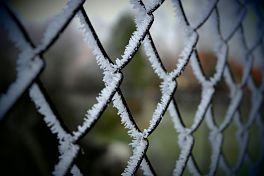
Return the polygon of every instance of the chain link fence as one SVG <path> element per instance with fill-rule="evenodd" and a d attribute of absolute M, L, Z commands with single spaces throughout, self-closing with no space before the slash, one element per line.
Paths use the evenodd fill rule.
<path fill-rule="evenodd" d="M 68 173 L 75 175 L 83 175 L 75 161 L 81 146 L 80 142 L 96 124 L 111 102 L 116 109 L 119 117 L 131 140 L 132 153 L 122 174 L 123 175 L 134 175 L 140 168 L 144 175 L 156 175 L 155 170 L 147 154 L 149 144 L 148 139 L 157 128 L 163 119 L 166 112 L 169 114 L 178 137 L 177 141 L 180 148 L 180 152 L 172 172 L 173 175 L 182 175 L 186 169 L 193 175 L 215 175 L 219 168 L 227 175 L 235 175 L 245 162 L 249 167 L 249 173 L 256 175 L 260 173 L 264 155 L 263 137 L 264 133 L 262 108 L 263 104 L 264 79 L 263 58 L 263 9 L 260 1 L 234 0 L 233 5 L 238 11 L 230 29 L 224 33 L 221 28 L 221 21 L 227 20 L 220 17 L 223 12 L 218 7 L 221 0 L 206 0 L 206 7 L 193 20 L 189 20 L 181 0 L 171 0 L 175 10 L 175 17 L 180 21 L 180 25 L 185 33 L 184 47 L 177 57 L 177 63 L 174 70 L 167 71 L 160 57 L 150 32 L 154 19 L 156 10 L 163 7 L 163 0 L 144 1 L 140 0 L 130 0 L 131 5 L 135 12 L 135 23 L 136 29 L 132 34 L 121 56 L 112 61 L 102 45 L 92 24 L 83 6 L 86 0 L 69 0 L 67 4 L 48 26 L 42 37 L 40 44 L 35 45 L 30 38 L 27 31 L 16 14 L 5 3 L 1 2 L 0 13 L 0 23 L 7 32 L 9 38 L 20 52 L 17 58 L 16 67 L 17 76 L 15 80 L 0 97 L 0 119 L 3 119 L 10 109 L 24 92 L 28 92 L 37 110 L 43 117 L 44 121 L 52 133 L 57 136 L 59 154 L 57 163 L 54 168 L 53 175 L 64 175 Z M 104 87 L 96 98 L 97 102 L 85 114 L 82 124 L 78 126 L 76 130 L 70 131 L 56 114 L 51 106 L 52 102 L 48 101 L 40 82 L 39 76 L 45 68 L 45 60 L 42 55 L 59 39 L 61 33 L 66 29 L 73 18 L 79 19 L 81 26 L 81 30 L 85 36 L 85 40 L 91 48 L 103 75 Z M 131 113 L 121 88 L 123 77 L 122 70 L 128 66 L 141 45 L 144 46 L 144 51 L 155 73 L 161 80 L 160 90 L 161 98 L 157 104 L 147 128 L 140 129 Z M 174 95 L 177 90 L 177 81 L 185 71 L 187 65 L 191 66 L 194 75 L 201 87 L 201 99 L 193 118 L 191 126 L 187 127 L 184 123 L 184 117 Z M 198 54 L 197 44 L 199 40 L 199 31 L 208 20 L 213 24 L 217 47 L 215 54 L 217 59 L 214 73 L 210 76 L 206 75 Z M 211 147 L 211 152 L 209 172 L 205 174 L 201 172 L 195 158 L 193 148 L 196 142 L 193 134 L 200 128 L 203 121 L 210 131 L 208 136 Z M 215 122 L 214 105 L 212 100 L 216 92 L 216 87 L 222 80 L 227 86 L 230 99 L 223 121 L 219 124 Z M 223 152 L 224 132 L 232 123 L 236 123 L 236 139 L 238 155 L 236 162 L 233 166 L 229 165 Z M 243 53 L 243 58 L 239 58 L 243 66 L 240 82 L 235 81 L 231 68 L 227 61 L 231 39 L 236 35 L 240 40 L 238 46 Z M 251 128 L 258 128 L 258 135 L 260 152 L 257 160 L 252 160 L 247 152 L 250 138 L 249 132 Z M 248 27 L 244 22 L 248 14 L 249 9 L 253 10 L 254 19 L 258 22 L 253 27 L 256 32 L 256 36 L 251 36 L 249 45 L 244 30 Z M 250 105 L 247 119 L 242 122 L 240 109 L 245 87 L 250 93 Z M 252 71 L 255 59 L 259 59 L 261 67 L 261 80 L 258 85 L 253 78 Z"/>

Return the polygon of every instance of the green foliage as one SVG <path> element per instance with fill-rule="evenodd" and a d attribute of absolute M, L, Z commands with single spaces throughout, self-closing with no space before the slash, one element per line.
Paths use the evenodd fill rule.
<path fill-rule="evenodd" d="M 125 14 L 121 16 L 120 17 L 112 29 L 112 31 L 110 35 L 111 37 L 108 43 L 107 47 L 109 50 L 108 54 L 109 53 L 111 54 L 111 58 L 114 58 L 119 57 L 120 53 L 124 51 L 125 47 L 129 40 L 131 34 L 136 30 L 135 25 L 135 24 L 131 15 L 129 14 Z"/>

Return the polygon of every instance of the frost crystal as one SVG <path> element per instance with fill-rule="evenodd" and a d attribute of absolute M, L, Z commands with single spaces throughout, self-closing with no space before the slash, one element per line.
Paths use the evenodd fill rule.
<path fill-rule="evenodd" d="M 51 109 L 45 99 L 38 85 L 36 84 L 34 84 L 30 89 L 30 96 L 32 100 L 35 104 L 37 109 L 38 109 L 39 113 L 43 115 L 44 117 L 44 121 L 46 122 L 47 126 L 51 128 L 52 133 L 57 134 L 58 138 L 60 141 L 66 137 L 67 135 L 67 134 L 61 126 L 60 123 L 57 118 L 53 113 Z"/>
<path fill-rule="evenodd" d="M 82 174 L 77 166 L 73 166 L 71 170 L 71 174 L 74 176 L 82 176 Z"/>
<path fill-rule="evenodd" d="M 64 24 L 65 26 L 73 16 L 75 12 L 79 7 L 80 9 L 80 5 L 84 3 L 84 0 L 68 0 L 67 5 L 62 9 L 58 15 L 54 17 L 54 18 L 47 28 L 47 29 L 45 32 L 41 41 L 41 44 L 37 47 L 36 52 L 37 53 L 39 53 L 47 49 L 47 47 L 57 36 L 63 28 Z"/>
<path fill-rule="evenodd" d="M 15 81 L 11 84 L 9 86 L 5 94 L 1 94 L 0 97 L 0 120 L 20 96 L 36 76 L 39 72 L 43 66 L 43 62 L 41 61 L 39 57 L 35 57 L 33 61 L 29 60 L 32 56 L 33 50 L 29 43 L 25 38 L 16 23 L 10 18 L 5 9 L 1 6 L 0 7 L 0 23 L 5 29 L 8 33 L 8 37 L 21 52 L 18 56 L 16 70 L 17 68 L 17 76 Z"/>
<path fill-rule="evenodd" d="M 0 120 L 5 115 L 24 92 L 28 90 L 31 99 L 50 131 L 57 136 L 59 154 L 58 161 L 52 174 L 60 176 L 70 174 L 78 176 L 83 175 L 74 162 L 80 149 L 79 142 L 92 128 L 108 105 L 112 102 L 123 125 L 131 139 L 132 154 L 122 175 L 134 175 L 139 167 L 145 175 L 157 175 L 147 155 L 149 137 L 156 129 L 162 121 L 167 110 L 178 136 L 177 141 L 180 148 L 179 154 L 172 175 L 182 175 L 186 168 L 191 175 L 214 175 L 219 167 L 228 175 L 234 175 L 244 163 L 249 164 L 249 170 L 256 175 L 264 159 L 264 125 L 261 115 L 261 108 L 263 104 L 264 78 L 264 72 L 262 68 L 260 72 L 254 70 L 264 67 L 264 61 L 258 58 L 263 58 L 263 35 L 264 31 L 263 18 L 259 2 L 253 2 L 237 0 L 232 1 L 230 8 L 238 13 L 228 19 L 232 22 L 223 35 L 224 21 L 221 2 L 226 3 L 222 0 L 208 0 L 206 6 L 199 7 L 194 20 L 190 21 L 188 4 L 180 0 L 172 0 L 174 8 L 177 25 L 175 32 L 180 28 L 185 32 L 183 43 L 184 47 L 179 53 L 175 53 L 174 59 L 178 58 L 176 67 L 170 73 L 164 66 L 156 47 L 157 45 L 152 38 L 150 30 L 154 21 L 155 10 L 162 8 L 163 0 L 130 0 L 135 16 L 135 23 L 136 29 L 132 34 L 125 49 L 119 58 L 112 62 L 100 41 L 92 24 L 89 19 L 83 6 L 84 0 L 69 0 L 65 6 L 47 27 L 39 44 L 35 47 L 28 36 L 30 36 L 17 16 L 4 2 L 0 4 L 0 24 L 6 31 L 9 39 L 19 51 L 16 62 L 16 68 L 17 74 L 16 78 L 0 96 Z M 38 77 L 40 70 L 44 68 L 42 55 L 51 47 L 75 16 L 80 22 L 79 31 L 83 33 L 83 39 L 90 47 L 98 65 L 102 71 L 104 87 L 96 98 L 96 103 L 88 110 L 82 122 L 75 131 L 69 131 L 62 123 L 53 111 L 51 104 L 45 97 L 44 88 L 40 86 Z M 140 129 L 131 114 L 121 88 L 123 77 L 122 73 L 140 47 L 143 41 L 145 57 L 149 61 L 152 68 L 161 81 L 160 90 L 162 95 L 153 112 L 148 128 Z M 193 113 L 183 113 L 178 98 L 174 97 L 176 86 L 182 84 L 179 80 L 188 64 L 192 67 L 192 71 L 199 84 L 202 93 L 200 103 L 194 113 L 194 117 L 188 117 Z M 200 169 L 196 162 L 193 148 L 198 138 L 193 134 L 199 129 L 204 122 L 209 130 L 209 140 L 211 147 L 210 167 L 208 173 L 200 173 Z M 211 77 L 205 74 L 205 66 L 200 63 L 199 55 L 201 51 L 197 45 L 200 40 L 205 23 L 209 23 L 210 28 L 206 33 L 209 42 L 217 45 L 215 51 L 212 51 L 217 60 L 214 72 Z M 224 131 L 234 122 L 236 126 L 236 138 L 238 154 L 236 162 L 233 166 L 229 166 L 223 155 Z M 220 80 L 226 83 L 230 101 L 222 121 L 219 125 L 215 121 L 216 116 L 214 110 L 215 105 L 212 101 L 213 97 L 218 95 L 218 88 Z M 238 61 L 243 73 L 241 74 L 242 80 L 237 82 L 233 77 L 233 69 L 228 61 L 229 53 L 234 36 L 238 37 L 235 44 L 240 51 L 235 57 L 243 57 Z M 250 138 L 249 132 L 252 127 L 258 127 L 258 133 L 260 144 L 260 156 L 256 162 L 252 162 L 247 150 Z M 248 107 L 249 113 L 244 123 L 241 119 L 242 112 L 238 111 L 243 97 L 248 95 L 245 91 L 250 92 L 250 103 Z M 246 26 L 256 29 L 255 39 L 247 34 L 248 30 Z M 249 14 L 256 20 L 256 24 L 252 23 L 248 25 L 245 19 Z M 192 123 L 188 128 L 184 122 L 184 117 L 193 119 Z"/>
<path fill-rule="evenodd" d="M 129 159 L 128 164 L 126 168 L 122 174 L 124 176 L 128 176 L 133 175 L 133 174 L 135 171 L 136 165 L 138 165 L 138 161 L 141 160 L 144 154 L 144 150 L 145 151 L 147 146 L 147 142 L 145 140 L 137 141 L 139 140 L 134 140 L 132 144 L 131 144 L 133 148 L 132 156 Z"/>

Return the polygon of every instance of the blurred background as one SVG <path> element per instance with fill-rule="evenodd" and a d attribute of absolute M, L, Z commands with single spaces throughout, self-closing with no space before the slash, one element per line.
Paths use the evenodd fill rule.
<path fill-rule="evenodd" d="M 57 112 L 67 127 L 71 130 L 75 130 L 78 125 L 82 123 L 86 111 L 95 103 L 97 95 L 104 87 L 102 79 L 102 72 L 99 68 L 88 44 L 83 41 L 84 35 L 80 30 L 78 20 L 74 19 L 62 34 L 58 40 L 43 56 L 46 63 L 46 67 L 40 76 L 40 80 Z M 31 102 L 27 92 L 24 94 L 0 123 L 0 170 L 3 175 L 50 175 L 58 161 L 58 153 L 56 136 L 51 133 Z M 131 153 L 130 143 L 131 139 L 122 125 L 116 111 L 111 102 L 94 127 L 80 142 L 81 151 L 76 160 L 77 164 L 85 175 L 120 175 L 124 169 Z M 113 61 L 121 56 L 130 37 L 135 28 L 134 15 L 129 1 L 121 0 L 104 1 L 100 0 L 89 0 L 83 5 L 105 49 Z M 159 85 L 161 81 L 156 75 L 151 67 L 143 48 L 141 46 L 139 51 L 128 65 L 122 70 L 124 77 L 121 88 L 131 112 L 140 129 L 147 128 L 153 112 L 161 96 Z M 152 36 L 163 63 L 168 71 L 172 70 L 176 67 L 177 59 L 187 40 L 184 29 L 180 25 L 180 21 L 175 15 L 171 1 L 166 0 L 162 6 L 154 12 L 155 20 L 150 30 Z M 16 13 L 35 44 L 39 44 L 47 26 L 66 4 L 66 0 L 51 1 L 31 0 L 6 0 L 12 10 Z M 178 135 L 173 126 L 170 116 L 166 113 L 160 125 L 149 138 L 150 145 L 147 154 L 158 175 L 171 175 L 180 151 L 178 144 Z M 183 122 L 188 128 L 193 122 L 193 118 L 201 99 L 201 87 L 194 75 L 189 63 L 183 74 L 178 80 L 178 86 L 174 96 L 179 107 Z M 0 26 L 0 60 L 0 91 L 2 95 L 16 78 L 16 59 L 19 53 L 12 42 L 7 37 L 7 32 Z M 210 18 L 202 28 L 198 30 L 200 37 L 197 47 L 205 74 L 209 77 L 215 72 L 217 39 L 215 26 Z M 194 133 L 195 139 L 193 154 L 202 173 L 207 173 L 210 165 L 211 147 L 209 140 L 209 130 L 204 121 L 200 128 Z M 229 43 L 228 62 L 237 84 L 241 81 L 243 70 L 243 52 L 239 44 L 240 38 L 235 34 Z M 230 101 L 228 88 L 223 79 L 216 87 L 216 92 L 212 100 L 216 123 L 220 124 L 223 120 Z M 238 144 L 236 138 L 237 127 L 233 121 L 224 132 L 224 141 L 222 149 L 228 163 L 233 166 L 238 158 Z M 226 35 L 235 21 L 240 11 L 230 0 L 221 0 L 219 6 L 222 34 Z M 192 24 L 205 9 L 207 0 L 184 0 L 183 5 L 188 18 Z M 258 160 L 260 153 L 259 129 L 255 123 L 250 129 L 248 151 L 249 155 L 253 161 Z M 243 23 L 247 40 L 249 47 L 253 44 L 257 22 L 253 8 L 249 8 L 247 15 Z M 245 86 L 243 100 L 239 107 L 241 113 L 242 121 L 246 122 L 251 105 L 250 90 Z M 260 85 L 262 77 L 261 60 L 259 56 L 260 48 L 255 51 L 255 60 L 251 74 L 256 84 Z M 247 175 L 248 167 L 245 162 L 237 175 Z M 222 171 L 218 168 L 217 175 L 223 175 Z M 138 171 L 137 175 L 141 175 L 141 171 Z M 189 175 L 187 170 L 184 175 Z M 261 111 L 263 118 L 263 107 Z"/>

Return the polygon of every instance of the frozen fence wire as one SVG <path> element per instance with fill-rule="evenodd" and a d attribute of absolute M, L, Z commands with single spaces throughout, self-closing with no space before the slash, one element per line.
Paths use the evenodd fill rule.
<path fill-rule="evenodd" d="M 185 169 L 194 175 L 203 175 L 196 163 L 193 153 L 193 147 L 195 143 L 193 134 L 200 126 L 204 120 L 210 131 L 209 139 L 212 150 L 209 175 L 215 175 L 217 168 L 223 169 L 226 175 L 236 174 L 245 160 L 250 164 L 252 173 L 257 173 L 264 158 L 264 149 L 263 142 L 261 142 L 261 153 L 257 162 L 252 162 L 247 152 L 249 137 L 249 130 L 254 123 L 258 123 L 260 141 L 263 141 L 264 130 L 261 110 L 263 103 L 264 79 L 263 67 L 261 75 L 262 80 L 260 85 L 256 85 L 251 74 L 256 51 L 259 50 L 260 63 L 264 66 L 263 55 L 263 11 L 257 1 L 247 1 L 233 0 L 234 6 L 240 10 L 230 30 L 224 34 L 221 30 L 221 17 L 218 5 L 222 0 L 208 0 L 207 5 L 193 25 L 189 20 L 181 0 L 172 0 L 175 11 L 175 15 L 181 22 L 181 27 L 185 29 L 186 35 L 185 45 L 180 54 L 175 69 L 169 72 L 165 69 L 150 33 L 150 29 L 154 20 L 154 13 L 158 8 L 162 8 L 163 0 L 148 1 L 134 0 L 130 1 L 133 8 L 137 13 L 135 19 L 136 29 L 132 34 L 121 57 L 112 62 L 103 47 L 83 7 L 84 0 L 69 0 L 65 8 L 57 15 L 47 28 L 39 45 L 35 46 L 32 42 L 27 32 L 16 15 L 10 9 L 6 4 L 1 3 L 0 12 L 0 23 L 8 33 L 10 39 L 20 51 L 17 61 L 17 78 L 0 97 L 0 120 L 4 117 L 7 112 L 19 98 L 23 92 L 28 91 L 39 113 L 43 115 L 43 119 L 52 132 L 57 135 L 59 153 L 58 162 L 54 168 L 53 175 L 65 175 L 68 171 L 75 175 L 81 175 L 81 171 L 75 163 L 75 159 L 79 151 L 79 142 L 96 123 L 108 105 L 113 101 L 113 106 L 117 109 L 121 122 L 128 131 L 128 135 L 132 137 L 132 154 L 122 175 L 133 175 L 140 168 L 145 175 L 156 175 L 146 153 L 148 149 L 148 137 L 156 130 L 164 116 L 165 112 L 168 111 L 178 136 L 178 143 L 181 149 L 173 171 L 173 175 L 182 175 Z M 42 55 L 52 46 L 74 17 L 78 18 L 81 24 L 80 30 L 85 34 L 85 40 L 90 46 L 103 73 L 104 87 L 96 98 L 97 102 L 86 113 L 82 124 L 78 126 L 77 130 L 68 132 L 61 124 L 46 100 L 42 88 L 38 86 L 39 81 L 38 76 L 44 67 Z M 162 81 L 160 87 L 161 97 L 152 115 L 149 125 L 146 129 L 140 130 L 134 120 L 126 103 L 126 99 L 120 88 L 123 76 L 122 69 L 126 67 L 133 58 L 142 43 L 148 59 L 155 73 Z M 202 90 L 201 99 L 194 117 L 193 124 L 188 128 L 183 124 L 181 114 L 174 96 L 177 85 L 177 80 L 183 74 L 189 62 L 195 76 L 201 85 Z M 217 59 L 215 73 L 210 77 L 204 74 L 204 69 L 201 65 L 198 53 L 197 44 L 200 39 L 198 30 L 209 20 L 213 22 L 218 45 L 215 52 Z M 212 99 L 216 92 L 215 88 L 222 78 L 228 86 L 231 100 L 222 123 L 217 125 L 214 118 Z M 227 60 L 230 41 L 237 34 L 240 39 L 239 45 L 244 53 L 242 79 L 240 83 L 236 83 L 233 77 Z M 230 167 L 226 161 L 222 152 L 224 138 L 223 132 L 233 121 L 237 126 L 237 139 L 239 156 L 234 166 Z M 247 43 L 244 31 L 245 25 L 243 24 L 248 8 L 253 8 L 258 22 L 255 27 L 257 34 L 250 47 Z M 244 86 L 249 87 L 251 94 L 251 105 L 248 119 L 245 123 L 241 121 L 241 116 L 239 109 L 242 99 Z"/>

